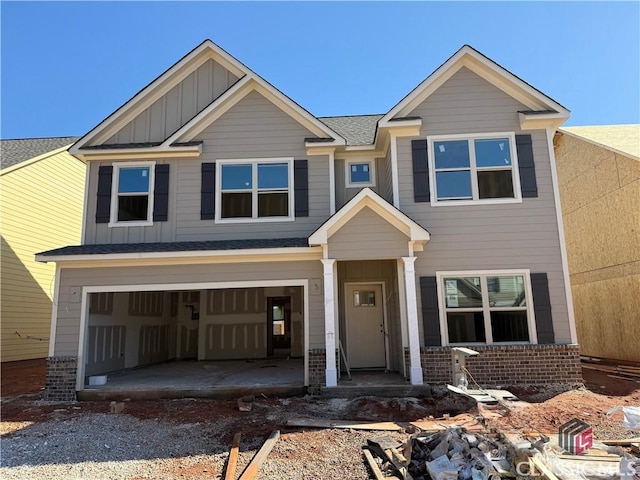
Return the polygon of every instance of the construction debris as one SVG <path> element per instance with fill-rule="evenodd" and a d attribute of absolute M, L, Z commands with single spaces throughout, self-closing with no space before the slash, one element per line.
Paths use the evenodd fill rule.
<path fill-rule="evenodd" d="M 125 408 L 125 404 L 126 403 L 122 402 L 111 401 L 110 404 L 110 413 L 118 414 L 123 412 Z"/>
<path fill-rule="evenodd" d="M 286 426 L 320 428 L 334 428 L 360 430 L 402 431 L 403 427 L 394 422 L 363 422 L 320 419 L 294 419 L 296 418 L 287 420 Z"/>
<path fill-rule="evenodd" d="M 261 448 L 253 458 L 240 477 L 239 480 L 253 480 L 257 475 L 261 466 L 262 465 L 280 437 L 280 430 L 275 430 L 270 435 Z"/>
<path fill-rule="evenodd" d="M 235 473 L 236 469 L 240 443 L 241 437 L 241 433 L 236 433 L 233 438 L 232 445 L 229 456 L 226 469 L 224 480 L 235 480 Z"/>
<path fill-rule="evenodd" d="M 238 399 L 238 407 L 239 411 L 246 412 L 248 412 L 252 410 L 253 404 L 255 400 L 255 396 L 251 395 L 247 396 L 245 396 Z"/>

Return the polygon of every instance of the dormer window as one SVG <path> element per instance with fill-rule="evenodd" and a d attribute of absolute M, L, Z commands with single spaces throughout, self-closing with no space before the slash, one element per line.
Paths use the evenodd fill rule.
<path fill-rule="evenodd" d="M 277 158 L 275 159 L 243 160 L 222 160 L 217 162 L 218 168 L 218 200 L 216 204 L 216 219 L 221 222 L 293 220 L 293 160 L 288 158 Z"/>
<path fill-rule="evenodd" d="M 346 188 L 372 187 L 375 186 L 375 164 L 374 160 L 354 160 L 345 160 L 345 170 Z"/>
<path fill-rule="evenodd" d="M 152 225 L 154 172 L 154 162 L 114 163 L 114 187 L 112 191 L 111 222 L 112 226 Z"/>

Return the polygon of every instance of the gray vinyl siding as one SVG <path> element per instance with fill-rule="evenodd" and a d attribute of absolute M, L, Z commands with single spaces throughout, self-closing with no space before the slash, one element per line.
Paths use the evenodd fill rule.
<path fill-rule="evenodd" d="M 78 354 L 82 286 L 132 285 L 131 291 L 135 291 L 135 285 L 167 283 L 187 283 L 304 279 L 309 279 L 309 328 L 310 348 L 324 348 L 324 300 L 322 288 L 322 265 L 320 261 L 302 261 L 298 262 L 198 265 L 172 266 L 145 266 L 94 268 L 79 269 L 65 268 L 61 269 L 58 304 L 55 349 L 54 356 L 70 355 L 74 356 Z M 167 290 L 159 284 L 158 291 Z M 185 290 L 193 290 L 186 285 Z"/>
<path fill-rule="evenodd" d="M 164 161 L 170 164 L 168 222 L 158 222 L 146 227 L 110 227 L 106 224 L 95 224 L 95 218 L 98 172 L 98 165 L 110 165 L 111 162 L 92 162 L 89 178 L 88 205 L 86 212 L 86 244 L 186 241 L 237 239 L 248 238 L 301 237 L 308 236 L 329 217 L 329 156 L 307 156 L 303 139 L 314 135 L 257 92 L 252 92 L 206 129 L 195 140 L 203 140 L 203 152 L 201 158 L 187 158 Z M 298 218 L 294 221 L 261 223 L 217 224 L 212 220 L 200 220 L 201 197 L 201 163 L 214 162 L 220 159 L 254 159 L 275 157 L 291 157 L 295 159 L 308 159 L 309 193 L 309 216 Z"/>
<path fill-rule="evenodd" d="M 368 207 L 365 207 L 328 239 L 329 258 L 340 260 L 383 259 L 398 258 L 408 255 L 408 237 L 393 226 Z"/>
<path fill-rule="evenodd" d="M 377 159 L 377 164 L 379 173 L 378 176 L 380 182 L 379 193 L 385 200 L 391 204 L 393 204 L 393 195 L 392 172 L 392 167 L 390 155 L 390 149 L 389 151 L 384 159 Z"/>
<path fill-rule="evenodd" d="M 363 187 L 351 188 L 346 188 L 346 182 L 345 159 L 337 159 L 335 162 L 335 178 L 336 200 L 336 209 L 339 209 L 355 196 Z M 369 188 L 387 200 L 391 199 L 391 177 L 390 170 L 387 159 L 381 158 L 372 159 L 375 163 L 375 186 Z"/>
<path fill-rule="evenodd" d="M 424 252 L 417 254 L 416 268 L 417 276 L 434 275 L 436 271 L 509 269 L 529 269 L 533 272 L 546 272 L 548 275 L 556 343 L 566 343 L 571 341 L 566 300 L 549 156 L 545 130 L 537 130 L 522 132 L 519 127 L 517 111 L 527 108 L 466 68 L 462 68 L 410 114 L 420 116 L 423 122 L 421 138 L 431 135 L 513 131 L 532 135 L 538 191 L 538 198 L 526 198 L 520 203 L 502 205 L 440 206 L 414 202 L 411 154 L 411 138 L 398 138 L 400 209 L 430 231 L 431 239 L 425 246 Z"/>
<path fill-rule="evenodd" d="M 163 141 L 218 97 L 240 79 L 214 60 L 210 59 L 189 75 L 182 81 L 121 129 L 104 143 L 109 144 L 141 142 L 154 142 Z"/>

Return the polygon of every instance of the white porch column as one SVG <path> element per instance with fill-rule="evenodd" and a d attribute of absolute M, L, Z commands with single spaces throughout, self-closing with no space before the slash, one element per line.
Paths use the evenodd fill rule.
<path fill-rule="evenodd" d="M 416 257 L 402 257 L 404 265 L 404 278 L 407 306 L 407 323 L 409 343 L 410 363 L 410 380 L 412 385 L 423 385 L 423 375 L 420 358 L 420 340 L 418 324 L 417 305 L 415 274 L 415 264 Z"/>
<path fill-rule="evenodd" d="M 326 387 L 337 387 L 336 348 L 335 316 L 336 308 L 336 303 L 334 294 L 335 290 L 334 282 L 335 278 L 334 272 L 336 259 L 322 259 L 324 274 L 324 294 L 325 328 L 326 367 Z"/>

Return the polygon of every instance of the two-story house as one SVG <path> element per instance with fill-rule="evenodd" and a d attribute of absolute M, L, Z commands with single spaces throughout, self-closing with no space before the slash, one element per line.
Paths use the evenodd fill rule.
<path fill-rule="evenodd" d="M 47 385 L 48 398 L 69 399 L 85 387 L 88 376 L 175 359 L 217 360 L 259 358 L 283 355 L 303 358 L 304 386 L 334 388 L 345 369 L 379 369 L 399 373 L 413 385 L 451 382 L 451 346 L 471 346 L 481 354 L 467 364 L 482 385 L 577 383 L 581 380 L 554 161 L 553 134 L 570 113 L 562 106 L 469 46 L 464 46 L 385 115 L 317 118 L 212 42 L 207 39 L 83 137 L 69 151 L 86 162 L 88 171 L 82 244 L 41 253 L 36 258 L 57 265 Z"/>

